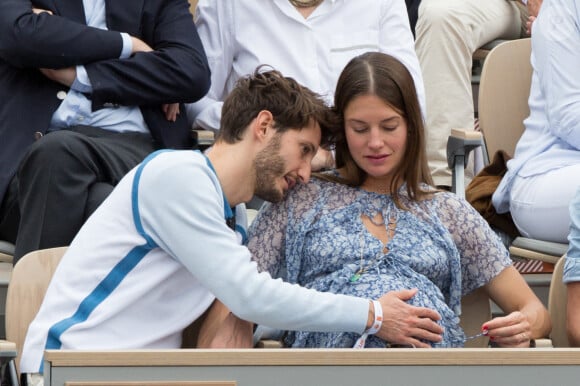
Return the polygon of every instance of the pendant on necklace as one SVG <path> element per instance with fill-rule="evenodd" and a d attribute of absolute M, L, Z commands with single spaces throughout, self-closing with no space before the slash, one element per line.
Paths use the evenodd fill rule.
<path fill-rule="evenodd" d="M 352 283 L 354 283 L 358 281 L 364 273 L 365 273 L 366 269 L 360 269 L 352 275 L 349 280 Z"/>

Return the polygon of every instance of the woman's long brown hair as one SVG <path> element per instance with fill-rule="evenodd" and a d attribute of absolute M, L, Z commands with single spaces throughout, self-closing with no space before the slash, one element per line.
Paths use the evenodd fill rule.
<path fill-rule="evenodd" d="M 343 70 L 338 80 L 335 95 L 334 110 L 339 118 L 342 129 L 337 136 L 335 144 L 335 156 L 337 169 L 342 169 L 343 175 L 339 178 L 317 174 L 321 178 L 333 180 L 353 186 L 361 186 L 367 177 L 366 172 L 358 166 L 350 154 L 347 143 L 344 126 L 344 112 L 350 102 L 356 97 L 366 95 L 376 95 L 403 117 L 407 124 L 407 143 L 404 156 L 401 163 L 395 168 L 390 190 L 393 199 L 398 207 L 402 207 L 398 193 L 398 188 L 402 182 L 406 183 L 407 192 L 410 198 L 418 201 L 430 193 L 419 186 L 422 182 L 433 186 L 426 159 L 424 125 L 419 103 L 413 79 L 406 67 L 400 61 L 389 55 L 377 52 L 369 52 L 352 59 Z"/>

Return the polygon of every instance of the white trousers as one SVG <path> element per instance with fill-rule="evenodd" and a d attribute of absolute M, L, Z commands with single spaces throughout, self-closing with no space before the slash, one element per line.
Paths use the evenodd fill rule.
<path fill-rule="evenodd" d="M 416 50 L 423 74 L 426 96 L 426 127 L 427 155 L 431 172 L 436 185 L 451 185 L 451 173 L 447 166 L 446 145 L 451 129 L 458 128 L 473 130 L 474 124 L 474 111 L 471 81 L 472 67 L 472 56 L 476 49 L 497 38 L 512 39 L 519 38 L 522 24 L 519 11 L 514 2 L 505 0 L 422 0 L 419 10 L 419 15 L 416 27 Z"/>
<path fill-rule="evenodd" d="M 516 176 L 510 191 L 510 211 L 515 225 L 523 236 L 549 241 L 567 243 L 570 226 L 570 216 L 569 205 L 580 186 L 580 164 L 577 164 L 553 170 L 545 174 L 525 178 Z"/>

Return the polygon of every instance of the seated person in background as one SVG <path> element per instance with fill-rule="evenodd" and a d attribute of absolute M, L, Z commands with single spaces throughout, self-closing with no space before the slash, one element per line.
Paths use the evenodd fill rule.
<path fill-rule="evenodd" d="M 0 139 L 0 238 L 16 243 L 14 262 L 31 250 L 68 245 L 86 219 L 125 174 L 158 147 L 191 147 L 191 131 L 184 114 L 176 116 L 161 105 L 196 101 L 208 91 L 210 79 L 208 63 L 185 0 L 126 2 L 96 0 L 70 1 L 55 5 L 53 1 L 40 1 L 35 4 L 46 9 L 32 9 L 29 0 L 7 0 L 0 3 Z"/>
<path fill-rule="evenodd" d="M 580 74 L 580 0 L 544 0 L 537 18 L 533 24 L 531 60 L 533 71 L 529 102 L 530 116 L 524 121 L 525 130 L 517 144 L 514 156 L 507 164 L 508 170 L 492 197 L 493 204 L 498 213 L 510 212 L 514 223 L 523 236 L 548 241 L 566 243 L 570 224 L 569 203 L 580 185 Z"/>
<path fill-rule="evenodd" d="M 563 282 L 567 285 L 567 326 L 568 338 L 571 346 L 580 347 L 580 187 L 576 193 L 570 204 L 570 213 L 571 221 L 570 232 L 568 237 L 569 247 L 564 268 Z"/>
<path fill-rule="evenodd" d="M 41 373 L 44 349 L 91 349 L 180 348 L 183 330 L 202 315 L 217 296 L 239 317 L 285 329 L 302 329 L 316 331 L 350 331 L 359 334 L 372 326 L 379 336 L 386 338 L 389 331 L 378 322 L 381 309 L 389 306 L 390 295 L 376 300 L 318 292 L 272 279 L 268 273 L 259 273 L 248 249 L 239 242 L 235 229 L 244 234 L 243 203 L 255 195 L 274 202 L 282 199 L 288 190 L 309 180 L 312 160 L 321 142 L 327 143 L 331 132 L 328 125 L 329 110 L 322 99 L 290 78 L 285 78 L 278 71 L 257 72 L 241 79 L 224 103 L 222 125 L 215 143 L 206 156 L 196 151 L 162 151 L 154 153 L 124 177 L 105 201 L 81 228 L 56 270 L 38 313 L 28 329 L 21 360 L 21 373 Z M 435 321 L 440 317 L 435 311 L 412 306 L 432 340 L 437 339 L 442 330 Z"/>
<path fill-rule="evenodd" d="M 524 6 L 519 1 L 495 0 L 422 0 L 419 7 L 415 45 L 424 80 L 427 109 L 426 122 L 426 145 L 427 159 L 432 177 L 436 186 L 451 186 L 451 172 L 447 165 L 446 145 L 452 128 L 470 129 L 474 128 L 474 105 L 471 80 L 472 74 L 473 53 L 481 46 L 495 39 L 516 39 L 525 33 L 525 25 L 522 21 L 527 17 Z M 468 176 L 472 175 L 472 169 L 468 170 Z"/>
<path fill-rule="evenodd" d="M 398 301 L 437 311 L 442 317 L 439 323 L 444 329 L 442 341 L 426 340 L 412 328 L 400 324 L 409 317 L 404 311 L 394 307 L 382 310 L 389 338 L 370 336 L 366 347 L 384 347 L 390 344 L 424 347 L 463 347 L 465 336 L 459 325 L 461 297 L 483 286 L 489 295 L 508 315 L 485 322 L 481 329 L 500 347 L 528 347 L 531 339 L 548 336 L 551 323 L 546 309 L 512 265 L 507 251 L 482 217 L 464 200 L 451 193 L 439 191 L 432 187 L 425 158 L 424 130 L 417 98 L 410 74 L 399 61 L 382 53 L 366 53 L 350 61 L 339 78 L 335 95 L 335 109 L 344 125 L 336 143 L 336 169 L 316 176 L 312 181 L 289 192 L 286 201 L 263 206 L 250 228 L 249 247 L 261 270 L 282 276 L 287 281 L 318 290 L 373 298 L 385 292 L 393 293 Z M 359 335 L 355 333 L 323 332 L 289 332 L 285 342 L 292 347 L 352 347 Z"/>
<path fill-rule="evenodd" d="M 367 51 L 385 52 L 397 58 L 405 64 L 413 76 L 423 111 L 425 110 L 423 82 L 404 2 L 399 0 L 243 0 L 229 1 L 199 0 L 195 15 L 196 24 L 210 64 L 212 82 L 208 95 L 197 103 L 188 106 L 188 117 L 196 126 L 215 131 L 219 126 L 223 98 L 229 93 L 237 79 L 250 73 L 260 64 L 268 64 L 325 97 L 330 105 L 339 74 L 349 60 L 355 56 Z M 316 158 L 312 168 L 316 170 L 333 165 L 334 161 L 330 153 L 322 151 Z"/>

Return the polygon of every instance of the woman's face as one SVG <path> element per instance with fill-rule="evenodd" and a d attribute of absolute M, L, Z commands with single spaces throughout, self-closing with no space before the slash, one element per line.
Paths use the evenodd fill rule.
<path fill-rule="evenodd" d="M 389 187 L 395 169 L 401 163 L 405 153 L 407 138 L 407 127 L 406 120 L 397 112 L 380 98 L 374 95 L 361 95 L 353 99 L 347 106 L 344 112 L 345 130 L 348 147 L 354 160 L 368 175 L 368 179 L 375 180 L 380 180 L 381 186 Z"/>

